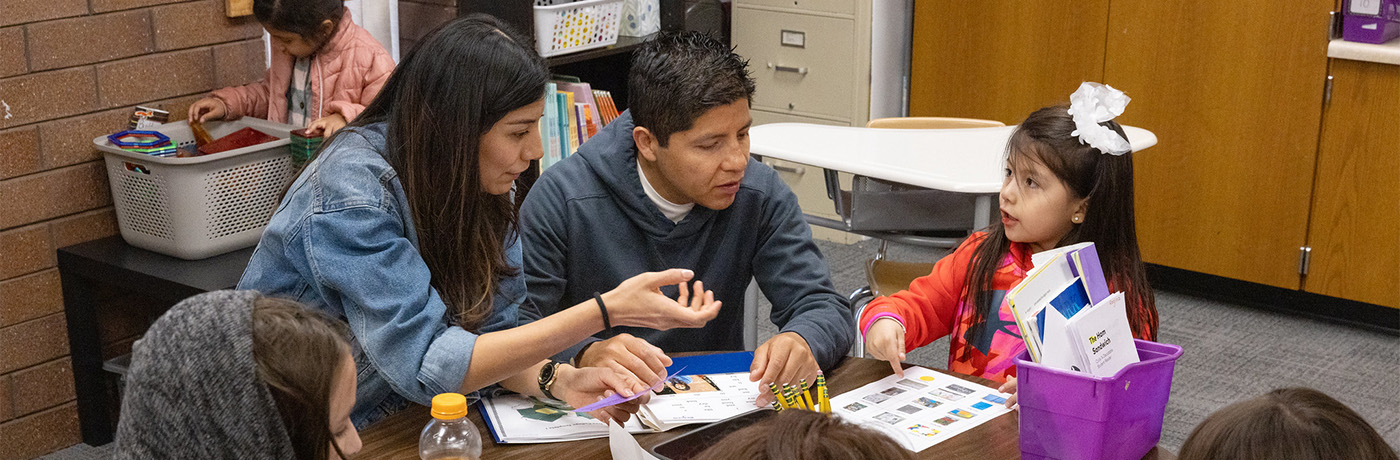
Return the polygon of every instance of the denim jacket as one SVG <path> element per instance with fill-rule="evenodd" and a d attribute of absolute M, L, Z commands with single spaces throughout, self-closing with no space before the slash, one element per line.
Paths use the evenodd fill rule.
<path fill-rule="evenodd" d="M 238 289 L 256 289 L 268 295 L 294 299 L 347 322 L 352 333 L 352 352 L 357 368 L 357 393 L 351 421 L 362 428 L 413 403 L 430 405 L 432 397 L 443 392 L 458 392 L 470 365 L 477 334 L 513 328 L 538 318 L 540 313 L 527 301 L 523 274 L 500 280 L 491 313 L 476 332 L 456 326 L 442 297 L 430 284 L 431 274 L 418 249 L 418 241 L 405 193 L 395 171 L 382 156 L 387 142 L 384 123 L 346 129 L 299 175 L 270 221 L 240 281 Z M 516 268 L 521 266 L 522 251 L 518 234 L 511 232 L 506 247 L 507 262 Z"/>

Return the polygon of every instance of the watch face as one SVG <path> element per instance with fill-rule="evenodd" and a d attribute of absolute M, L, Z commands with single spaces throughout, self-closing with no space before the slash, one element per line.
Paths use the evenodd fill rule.
<path fill-rule="evenodd" d="M 557 367 L 556 363 L 551 362 L 551 363 L 545 365 L 541 370 L 538 380 L 539 384 L 543 385 L 552 381 L 554 377 Z"/>

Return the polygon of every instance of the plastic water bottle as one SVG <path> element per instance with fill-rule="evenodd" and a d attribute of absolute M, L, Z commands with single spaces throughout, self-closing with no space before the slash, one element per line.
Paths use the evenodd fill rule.
<path fill-rule="evenodd" d="M 427 424 L 420 436 L 419 455 L 421 460 L 476 460 L 481 456 L 482 441 L 478 431 L 467 417 L 468 410 L 465 397 L 457 393 L 442 393 L 433 398 L 431 412 L 434 419 Z"/>

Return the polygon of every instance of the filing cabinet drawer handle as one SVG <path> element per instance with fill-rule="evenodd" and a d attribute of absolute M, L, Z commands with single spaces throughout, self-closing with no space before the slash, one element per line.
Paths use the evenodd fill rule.
<path fill-rule="evenodd" d="M 770 165 L 775 171 L 793 173 L 793 174 L 802 175 L 805 173 L 805 168 L 801 167 L 788 166 L 784 165 L 778 165 Z"/>
<path fill-rule="evenodd" d="M 767 63 L 767 67 L 776 71 L 783 72 L 791 72 L 799 74 L 804 76 L 808 74 L 808 67 L 794 67 L 779 65 L 770 62 Z"/>

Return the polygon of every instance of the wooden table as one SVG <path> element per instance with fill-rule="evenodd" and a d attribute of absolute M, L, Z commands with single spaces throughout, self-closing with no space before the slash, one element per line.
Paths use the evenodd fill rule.
<path fill-rule="evenodd" d="M 1020 459 L 1017 411 L 1012 411 L 917 454 L 918 459 Z M 380 422 L 361 433 L 363 447 L 357 458 L 382 459 L 417 459 L 418 436 L 431 417 L 427 408 L 412 407 Z M 473 407 L 469 416 L 484 436 L 482 459 L 610 459 L 611 455 L 607 438 L 543 444 L 497 444 L 492 440 L 477 408 Z M 829 383 L 833 395 L 849 391 L 892 374 L 888 364 L 874 359 L 848 357 L 831 375 Z M 634 435 L 640 445 L 647 449 L 688 432 L 693 428 L 682 427 L 661 433 Z M 1174 460 L 1175 456 L 1159 447 L 1149 453 L 1143 460 Z M 979 384 L 995 386 L 993 381 L 971 376 L 951 374 Z"/>

